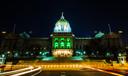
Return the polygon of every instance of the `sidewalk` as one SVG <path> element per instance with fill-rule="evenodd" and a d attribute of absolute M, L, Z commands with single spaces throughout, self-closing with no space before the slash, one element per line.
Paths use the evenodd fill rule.
<path fill-rule="evenodd" d="M 121 74 L 128 76 L 128 63 L 127 63 L 123 65 L 124 64 L 114 63 L 113 65 L 111 64 L 107 64 L 103 62 L 85 62 L 84 64 L 88 65 L 94 68 L 97 68 L 102 70 L 109 71 Z"/>

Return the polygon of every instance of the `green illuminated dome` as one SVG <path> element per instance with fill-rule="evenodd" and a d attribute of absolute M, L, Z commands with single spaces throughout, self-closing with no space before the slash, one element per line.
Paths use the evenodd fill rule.
<path fill-rule="evenodd" d="M 69 23 L 64 17 L 62 12 L 62 15 L 60 19 L 59 19 L 55 25 L 54 32 L 71 32 L 71 28 Z"/>

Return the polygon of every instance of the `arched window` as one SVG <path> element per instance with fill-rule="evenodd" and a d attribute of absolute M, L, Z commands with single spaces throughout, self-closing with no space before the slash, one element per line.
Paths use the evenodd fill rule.
<path fill-rule="evenodd" d="M 70 38 L 67 38 L 67 42 L 70 42 L 71 41 Z"/>
<path fill-rule="evenodd" d="M 64 43 L 65 42 L 61 42 L 60 44 L 60 48 L 65 48 Z"/>
<path fill-rule="evenodd" d="M 71 48 L 71 43 L 69 42 L 68 41 L 66 46 L 68 49 Z"/>
<path fill-rule="evenodd" d="M 60 38 L 60 41 L 64 41 L 64 38 Z"/>
<path fill-rule="evenodd" d="M 58 38 L 54 38 L 54 41 L 58 41 Z"/>
<path fill-rule="evenodd" d="M 54 42 L 54 48 L 58 48 L 59 46 L 58 42 Z"/>

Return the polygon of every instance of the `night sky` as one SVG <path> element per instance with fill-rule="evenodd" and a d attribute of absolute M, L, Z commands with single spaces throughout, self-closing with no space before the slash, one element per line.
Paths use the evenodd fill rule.
<path fill-rule="evenodd" d="M 106 33 L 108 32 L 108 26 L 106 25 L 110 24 L 112 29 L 112 31 L 116 31 L 120 30 L 124 31 L 124 33 L 125 37 L 128 33 L 128 27 L 127 29 L 128 23 L 128 2 L 121 0 L 120 1 L 116 0 L 92 0 L 48 0 L 0 0 L 0 31 L 7 31 L 12 32 L 14 24 L 16 24 L 16 33 L 20 33 L 25 31 L 27 32 L 32 31 L 32 35 L 41 37 L 48 36 L 53 32 L 53 29 L 57 20 L 60 18 L 61 14 L 61 12 L 65 12 L 64 13 L 65 18 L 69 21 L 72 31 L 76 36 L 93 36 L 95 30 L 96 31 L 102 31 Z"/>

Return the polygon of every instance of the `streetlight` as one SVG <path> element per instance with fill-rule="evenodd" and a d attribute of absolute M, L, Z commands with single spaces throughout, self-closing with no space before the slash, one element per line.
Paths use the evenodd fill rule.
<path fill-rule="evenodd" d="M 8 33 L 5 31 L 0 32 L 3 34 Z"/>
<path fill-rule="evenodd" d="M 124 32 L 121 30 L 119 30 L 118 33 L 121 34 Z"/>
<path fill-rule="evenodd" d="M 121 34 L 124 32 L 121 30 L 118 31 L 119 37 L 119 45 L 122 49 L 122 41 Z"/>

